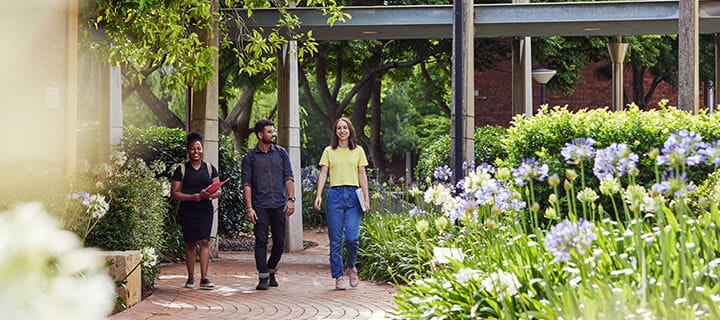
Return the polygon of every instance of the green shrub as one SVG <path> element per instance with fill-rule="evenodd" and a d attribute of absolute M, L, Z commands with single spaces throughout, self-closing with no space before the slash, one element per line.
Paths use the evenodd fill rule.
<path fill-rule="evenodd" d="M 233 142 L 230 136 L 224 135 L 220 137 L 219 149 L 220 161 L 219 167 L 221 180 L 230 179 L 222 188 L 223 193 L 219 200 L 218 227 L 218 234 L 223 237 L 228 238 L 232 238 L 239 232 L 247 232 L 251 230 L 253 225 L 245 218 L 245 206 L 242 187 L 241 166 L 242 157 L 234 150 Z"/>
<path fill-rule="evenodd" d="M 140 159 L 128 159 L 124 153 L 113 153 L 111 163 L 100 163 L 80 178 L 75 187 L 77 191 L 84 191 L 102 197 L 108 204 L 102 211 L 104 215 L 93 216 L 92 211 L 87 212 L 74 205 L 82 199 L 68 199 L 68 209 L 62 220 L 66 228 L 77 233 L 85 242 L 86 246 L 95 247 L 105 250 L 141 250 L 147 248 L 156 248 L 163 251 L 163 220 L 168 209 L 167 198 L 169 191 L 169 184 L 165 178 L 157 179 L 156 175 L 165 169 L 161 162 L 155 162 L 150 166 Z M 142 268 L 143 289 L 151 288 L 159 273 L 159 268 Z"/>
<path fill-rule="evenodd" d="M 596 140 L 595 149 L 603 149 L 614 143 L 626 143 L 631 150 L 641 158 L 638 164 L 639 175 L 634 178 L 636 183 L 648 187 L 655 181 L 655 161 L 645 155 L 653 149 L 661 149 L 670 134 L 685 129 L 697 132 L 702 135 L 704 141 L 709 142 L 720 139 L 720 114 L 706 114 L 695 115 L 662 105 L 660 110 L 643 111 L 632 105 L 627 111 L 611 112 L 605 109 L 581 110 L 573 113 L 564 108 L 556 107 L 552 109 L 544 107 L 534 116 L 529 118 L 522 116 L 516 117 L 512 126 L 507 131 L 507 136 L 502 142 L 507 151 L 507 160 L 500 166 L 515 167 L 525 158 L 536 157 L 539 163 L 549 165 L 549 175 L 556 174 L 563 178 L 566 169 L 573 169 L 580 173 L 581 169 L 585 171 L 585 186 L 597 189 L 599 182 L 592 172 L 593 162 L 585 163 L 583 168 L 579 169 L 575 166 L 567 163 L 559 151 L 574 138 L 591 138 Z M 715 169 L 704 165 L 696 168 L 688 174 L 689 180 L 698 185 Z M 533 191 L 537 199 L 546 199 L 550 192 L 546 184 L 535 184 Z M 561 186 L 559 197 L 563 198 L 565 193 Z M 602 206 L 609 207 L 610 203 L 602 202 Z"/>
<path fill-rule="evenodd" d="M 491 164 L 495 163 L 496 159 L 501 159 L 506 157 L 506 151 L 501 142 L 506 135 L 506 130 L 498 126 L 486 126 L 475 128 L 474 146 L 475 164 L 487 163 Z M 425 149 L 420 151 L 418 163 L 415 169 L 415 179 L 420 183 L 425 183 L 427 178 L 433 179 L 433 175 L 435 168 L 450 164 L 451 160 L 450 139 L 450 135 L 444 135 L 439 138 Z"/>

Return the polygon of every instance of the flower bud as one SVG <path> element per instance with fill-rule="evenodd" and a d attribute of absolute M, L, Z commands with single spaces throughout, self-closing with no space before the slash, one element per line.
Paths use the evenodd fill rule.
<path fill-rule="evenodd" d="M 565 190 L 569 190 L 571 189 L 573 184 L 571 184 L 573 183 L 569 181 L 571 180 L 565 180 L 564 183 L 564 188 Z"/>
<path fill-rule="evenodd" d="M 656 148 L 652 148 L 647 154 L 648 158 L 655 160 L 656 158 L 660 153 L 660 151 Z"/>
<path fill-rule="evenodd" d="M 560 179 L 557 174 L 554 174 L 549 177 L 548 178 L 548 182 L 551 187 L 556 187 L 559 185 L 560 181 Z"/>
<path fill-rule="evenodd" d="M 508 168 L 498 168 L 495 175 L 497 179 L 497 180 L 504 181 L 509 180 L 512 176 L 511 170 Z"/>
<path fill-rule="evenodd" d="M 558 203 L 558 198 L 556 194 L 554 192 L 552 195 L 551 193 L 548 199 L 548 202 L 552 204 L 554 204 Z"/>
<path fill-rule="evenodd" d="M 498 228 L 498 224 L 493 220 L 492 219 L 488 219 L 485 224 L 485 228 L 488 230 L 494 230 Z"/>
<path fill-rule="evenodd" d="M 429 225 L 428 221 L 424 220 L 419 220 L 416 224 L 416 230 L 420 233 L 424 233 L 429 229 Z"/>
<path fill-rule="evenodd" d="M 566 178 L 572 181 L 574 181 L 577 177 L 578 176 L 576 171 L 572 169 L 566 169 Z"/>
<path fill-rule="evenodd" d="M 554 208 L 550 207 L 547 207 L 545 211 L 544 217 L 548 219 L 555 220 L 558 218 L 556 212 Z"/>
<path fill-rule="evenodd" d="M 500 213 L 502 212 L 500 208 L 496 206 L 493 206 L 491 210 L 491 214 L 496 215 L 502 214 Z"/>
<path fill-rule="evenodd" d="M 448 219 L 443 216 L 442 216 L 435 219 L 435 225 L 438 230 L 443 230 L 447 227 L 449 223 Z"/>
<path fill-rule="evenodd" d="M 536 202 L 534 202 L 531 206 L 531 208 L 530 208 L 532 212 L 537 213 L 540 209 L 540 205 Z"/>

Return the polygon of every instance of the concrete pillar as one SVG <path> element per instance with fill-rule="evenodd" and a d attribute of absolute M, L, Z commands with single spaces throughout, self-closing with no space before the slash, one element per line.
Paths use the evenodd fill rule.
<path fill-rule="evenodd" d="M 720 84 L 720 34 L 716 33 L 714 36 L 714 41 L 715 47 L 714 49 L 715 69 L 713 85 L 713 103 L 710 110 L 712 112 L 716 111 L 716 106 L 720 101 L 720 90 L 717 89 Z"/>
<path fill-rule="evenodd" d="M 452 99 L 451 129 L 452 153 L 452 166 L 454 170 L 454 180 L 458 181 L 463 177 L 462 166 L 463 161 L 470 161 L 474 159 L 474 102 L 473 98 L 474 76 L 474 68 L 473 64 L 474 54 L 474 14 L 472 1 L 455 1 L 453 5 L 453 44 Z"/>
<path fill-rule="evenodd" d="M 218 87 L 218 77 L 216 73 L 207 83 L 202 89 L 193 92 L 191 110 L 189 120 L 189 127 L 191 131 L 196 131 L 202 134 L 204 141 L 203 140 L 204 161 L 212 164 L 217 168 L 219 165 L 219 152 L 218 148 L 219 142 L 218 100 L 219 96 Z M 211 30 L 199 30 L 199 39 L 210 46 L 219 47 L 219 38 L 216 33 L 218 26 L 218 21 L 213 18 Z M 217 234 L 218 212 L 218 201 L 213 199 L 214 213 L 213 223 L 211 231 L 211 252 L 212 256 L 217 256 L 218 251 Z M 216 14 L 219 10 L 219 4 L 218 0 L 212 0 L 212 12 Z M 217 51 L 213 56 L 213 64 L 218 71 L 219 62 Z"/>
<path fill-rule="evenodd" d="M 626 43 L 622 43 L 622 36 L 616 36 L 616 41 L 608 43 L 607 45 L 613 66 L 612 67 L 613 99 L 612 107 L 614 111 L 619 111 L 624 108 L 623 97 L 623 92 L 624 86 L 623 82 L 624 78 L 623 65 L 626 55 L 628 44 Z"/>
<path fill-rule="evenodd" d="M 291 41 L 278 55 L 277 71 L 278 103 L 278 143 L 287 149 L 289 154 L 295 179 L 294 190 L 296 199 L 295 206 L 295 213 L 288 218 L 286 228 L 286 250 L 291 252 L 303 250 L 302 190 L 300 136 L 298 67 L 296 53 L 297 45 L 295 41 Z"/>
<path fill-rule="evenodd" d="M 513 115 L 524 114 L 529 117 L 533 115 L 534 111 L 532 103 L 532 93 L 531 72 L 532 62 L 531 37 L 517 37 L 512 40 L 512 101 Z M 512 3 L 529 3 L 529 0 L 513 0 Z"/>
<path fill-rule="evenodd" d="M 698 0 L 681 0 L 679 3 L 679 15 L 678 38 L 679 43 L 678 56 L 678 108 L 696 114 L 699 112 L 699 4 Z"/>
<path fill-rule="evenodd" d="M 110 153 L 118 148 L 123 134 L 122 121 L 122 77 L 120 67 L 113 67 L 104 62 L 98 62 L 99 66 L 99 73 L 98 77 L 100 81 L 98 98 L 99 118 L 99 129 L 98 161 L 108 161 Z"/>

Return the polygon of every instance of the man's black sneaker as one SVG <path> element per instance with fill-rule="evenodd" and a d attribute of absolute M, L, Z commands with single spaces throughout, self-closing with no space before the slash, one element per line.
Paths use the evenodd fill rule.
<path fill-rule="evenodd" d="M 199 288 L 201 289 L 210 290 L 214 288 L 214 284 L 209 279 L 205 278 L 200 281 Z"/>
<path fill-rule="evenodd" d="M 258 286 L 257 284 L 256 290 L 268 290 L 269 284 L 269 279 L 267 278 L 260 278 L 259 281 Z"/>
<path fill-rule="evenodd" d="M 184 286 L 186 288 L 188 288 L 193 289 L 194 287 L 194 280 L 192 279 L 188 279 Z"/>
<path fill-rule="evenodd" d="M 275 273 L 270 273 L 269 278 L 269 286 L 274 287 L 278 287 L 278 284 L 275 277 Z"/>

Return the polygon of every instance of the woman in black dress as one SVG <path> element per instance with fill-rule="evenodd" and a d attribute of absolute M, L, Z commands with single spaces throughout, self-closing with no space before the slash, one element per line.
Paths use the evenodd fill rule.
<path fill-rule="evenodd" d="M 200 245 L 200 254 L 201 280 L 199 285 L 200 289 L 211 289 L 215 286 L 207 277 L 210 254 L 210 246 L 209 241 L 213 217 L 213 206 L 211 200 L 220 197 L 221 193 L 220 189 L 210 195 L 205 189 L 213 182 L 219 182 L 217 168 L 202 160 L 203 151 L 202 144 L 202 136 L 196 132 L 192 132 L 187 135 L 187 156 L 189 160 L 176 170 L 172 179 L 172 197 L 180 202 L 178 213 L 178 221 L 181 226 L 185 243 L 185 255 L 188 278 L 185 288 L 194 288 L 194 274 L 196 251 L 196 246 Z"/>

